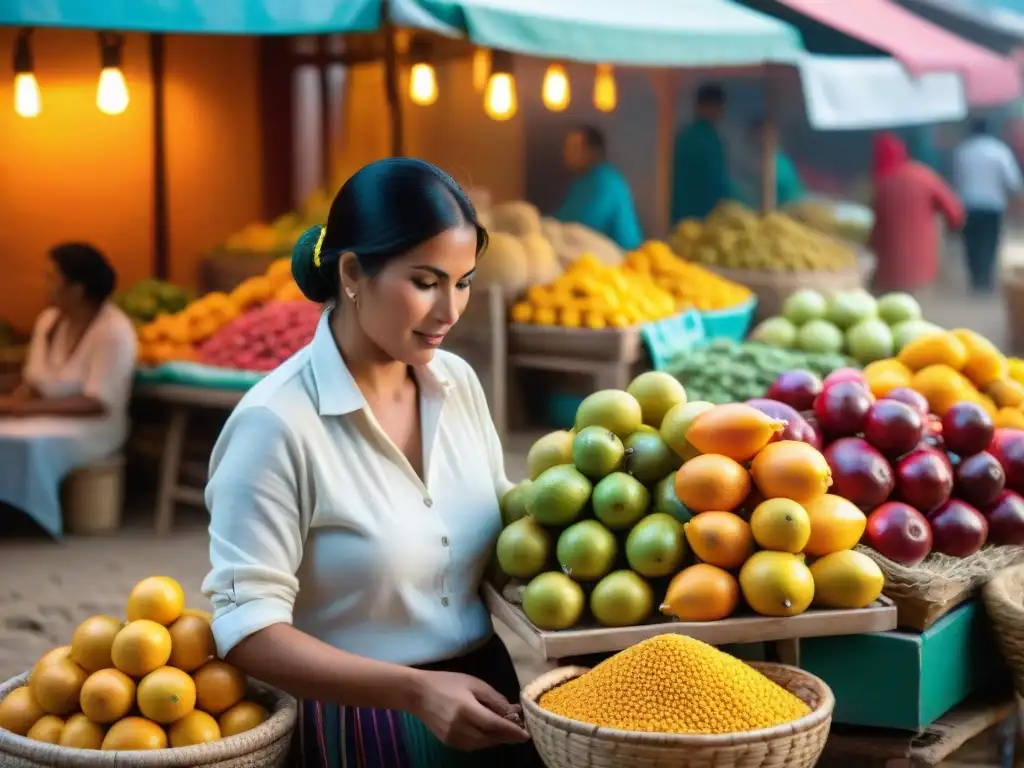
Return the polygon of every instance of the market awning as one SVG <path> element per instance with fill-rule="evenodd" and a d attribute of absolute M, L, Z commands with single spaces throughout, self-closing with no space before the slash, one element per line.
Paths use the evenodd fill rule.
<path fill-rule="evenodd" d="M 973 106 L 993 106 L 1010 101 L 1021 94 L 1021 74 L 1015 62 L 952 34 L 888 0 L 866 0 L 826 2 L 819 0 L 741 0 L 745 6 L 771 15 L 800 29 L 806 49 L 813 54 L 859 56 L 877 54 L 888 55 L 899 61 L 913 76 L 941 72 L 954 72 L 964 78 L 968 102 Z"/>
<path fill-rule="evenodd" d="M 1011 54 L 1014 49 L 1024 45 L 1024 30 L 1016 30 L 998 21 L 998 16 L 972 5 L 948 0 L 897 0 L 899 4 L 925 19 L 959 36 L 976 44 L 1004 54 Z"/>

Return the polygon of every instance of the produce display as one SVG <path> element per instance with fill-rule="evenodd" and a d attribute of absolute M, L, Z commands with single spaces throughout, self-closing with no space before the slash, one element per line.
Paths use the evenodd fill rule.
<path fill-rule="evenodd" d="M 563 717 L 601 727 L 627 731 L 699 734 L 724 734 L 762 729 L 791 722 L 810 713 L 806 703 L 745 663 L 705 643 L 682 635 L 664 634 L 641 642 L 605 660 L 587 672 L 543 694 L 538 703 L 544 709 Z"/>
<path fill-rule="evenodd" d="M 786 371 L 800 369 L 810 371 L 821 378 L 835 370 L 850 365 L 850 360 L 841 354 L 823 354 L 781 349 L 755 342 L 736 343 L 730 340 L 717 339 L 700 348 L 686 353 L 669 364 L 668 370 L 681 381 L 691 398 L 719 404 L 744 401 L 762 396 L 779 375 Z"/>
<path fill-rule="evenodd" d="M 223 251 L 230 253 L 249 253 L 259 255 L 270 253 L 289 253 L 301 234 L 311 226 L 325 223 L 334 196 L 323 190 L 313 190 L 297 211 L 286 213 L 270 223 L 254 222 L 247 225 L 241 230 L 231 235 L 223 245 Z"/>
<path fill-rule="evenodd" d="M 666 243 L 658 241 L 648 241 L 640 248 L 625 255 L 625 266 L 627 270 L 646 276 L 660 287 L 674 296 L 678 312 L 693 309 L 704 311 L 713 311 L 731 308 L 750 300 L 752 293 L 746 287 L 721 277 L 710 271 L 676 256 Z"/>
<path fill-rule="evenodd" d="M 312 340 L 321 315 L 321 306 L 308 301 L 271 301 L 238 316 L 198 347 L 198 360 L 204 364 L 249 371 L 271 371 Z"/>
<path fill-rule="evenodd" d="M 686 259 L 710 266 L 733 269 L 777 272 L 838 271 L 854 269 L 857 264 L 855 254 L 838 241 L 777 211 L 761 215 L 732 200 L 718 205 L 703 222 L 693 219 L 682 220 L 677 226 L 670 239 L 670 244 L 675 252 Z"/>
<path fill-rule="evenodd" d="M 784 212 L 803 224 L 827 235 L 861 245 L 868 245 L 873 225 L 873 214 L 870 208 L 849 202 L 839 203 L 817 199 L 805 199 L 784 207 Z"/>
<path fill-rule="evenodd" d="M 750 338 L 776 347 L 822 353 L 846 353 L 861 365 L 892 356 L 916 338 L 943 330 L 937 326 L 923 320 L 920 304 L 909 294 L 896 292 L 887 294 L 877 300 L 864 290 L 843 291 L 827 297 L 816 291 L 805 288 L 790 295 L 783 304 L 783 314 L 763 320 L 752 332 Z"/>
<path fill-rule="evenodd" d="M 685 621 L 717 621 L 734 615 L 742 601 L 757 614 L 779 617 L 796 616 L 814 605 L 829 608 L 863 608 L 879 597 L 883 574 L 871 559 L 852 550 L 864 530 L 865 516 L 845 500 L 826 494 L 832 481 L 826 458 L 808 442 L 786 439 L 787 424 L 749 405 L 688 401 L 685 389 L 670 375 L 652 371 L 638 376 L 626 390 L 601 390 L 590 395 L 579 405 L 573 430 L 549 433 L 532 446 L 527 458 L 529 477 L 502 500 L 504 526 L 497 543 L 497 561 L 506 576 L 526 581 L 521 607 L 529 620 L 541 630 L 564 630 L 578 625 L 587 610 L 597 624 L 611 628 L 646 623 L 656 612 Z M 819 557 L 812 565 L 805 561 L 808 553 Z"/>
<path fill-rule="evenodd" d="M 94 616 L 79 624 L 69 644 L 46 653 L 35 665 L 25 686 L 15 689 L 0 704 L 0 728 L 37 741 L 78 749 L 129 751 L 183 747 L 215 741 L 247 731 L 263 723 L 270 715 L 260 704 L 245 699 L 247 683 L 245 674 L 215 657 L 215 645 L 207 612 L 186 608 L 183 590 L 173 579 L 157 576 L 141 580 L 127 597 L 126 622 L 114 616 Z"/>
<path fill-rule="evenodd" d="M 115 296 L 115 304 L 139 326 L 149 323 L 161 315 L 177 313 L 185 308 L 192 297 L 185 290 L 173 284 L 155 279 L 145 279 L 137 283 L 126 291 Z"/>

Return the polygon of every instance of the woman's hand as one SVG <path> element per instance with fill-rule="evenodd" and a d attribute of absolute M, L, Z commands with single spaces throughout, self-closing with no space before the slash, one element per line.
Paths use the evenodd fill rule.
<path fill-rule="evenodd" d="M 423 672 L 420 680 L 419 693 L 412 712 L 445 744 L 458 750 L 473 751 L 501 745 L 521 743 L 530 740 L 527 731 L 516 723 L 521 715 L 519 705 L 512 705 L 500 694 L 480 679 L 463 674 L 444 672 Z"/>

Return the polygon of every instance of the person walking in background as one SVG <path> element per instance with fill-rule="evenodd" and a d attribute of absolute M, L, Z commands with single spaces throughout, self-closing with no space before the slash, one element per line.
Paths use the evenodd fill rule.
<path fill-rule="evenodd" d="M 729 174 L 724 143 L 718 129 L 725 110 L 725 93 L 719 85 L 706 84 L 700 86 L 696 94 L 695 110 L 696 120 L 677 134 L 674 147 L 672 190 L 670 211 L 672 224 L 687 218 L 703 219 L 721 201 L 733 196 L 733 187 Z"/>
<path fill-rule="evenodd" d="M 936 211 L 942 215 L 948 228 L 958 231 L 965 221 L 963 207 L 954 193 L 938 174 L 924 164 L 910 160 L 906 146 L 895 134 L 886 132 L 875 136 L 873 168 L 875 224 L 870 241 L 877 260 L 872 288 L 877 292 L 912 291 L 929 286 L 938 275 L 940 256 L 939 234 L 935 225 Z"/>
<path fill-rule="evenodd" d="M 1009 146 L 993 134 L 985 120 L 972 121 L 969 137 L 957 147 L 954 156 L 953 178 L 955 186 L 967 212 L 963 235 L 968 272 L 972 289 L 977 292 L 987 293 L 993 291 L 1003 217 L 1008 201 L 1020 195 L 1024 182 L 1018 165 Z"/>
<path fill-rule="evenodd" d="M 566 167 L 574 177 L 561 204 L 554 217 L 562 222 L 582 224 L 610 238 L 626 251 L 638 248 L 642 242 L 642 233 L 628 181 L 620 171 L 608 161 L 604 136 L 596 127 L 585 126 L 567 133 L 564 146 L 564 160 Z"/>

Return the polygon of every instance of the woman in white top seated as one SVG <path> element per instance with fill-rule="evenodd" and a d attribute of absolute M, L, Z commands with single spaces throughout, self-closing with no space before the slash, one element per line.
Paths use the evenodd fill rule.
<path fill-rule="evenodd" d="M 303 700 L 296 764 L 393 768 L 542 765 L 517 720 L 519 687 L 509 655 L 496 635 L 478 591 L 500 530 L 499 498 L 508 488 L 501 447 L 479 381 L 466 361 L 438 349 L 466 306 L 477 259 L 488 239 L 468 198 L 448 175 L 425 161 L 391 157 L 363 167 L 337 193 L 326 226 L 308 230 L 293 250 L 292 273 L 307 299 L 329 303 L 312 342 L 250 390 L 231 415 L 214 449 L 206 498 L 211 515 L 211 571 L 203 587 L 215 606 L 213 629 L 219 653 L 231 663 Z"/>
<path fill-rule="evenodd" d="M 119 452 L 127 436 L 129 401 L 137 352 L 137 336 L 129 318 L 108 300 L 116 285 L 116 273 L 101 253 L 88 244 L 70 243 L 59 245 L 50 252 L 52 306 L 41 313 L 35 324 L 21 381 L 12 394 L 0 398 L 0 501 L 29 515 L 54 537 L 62 533 L 59 484 L 69 472 Z"/>

